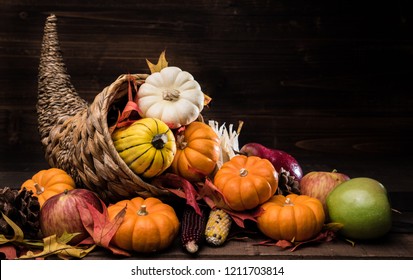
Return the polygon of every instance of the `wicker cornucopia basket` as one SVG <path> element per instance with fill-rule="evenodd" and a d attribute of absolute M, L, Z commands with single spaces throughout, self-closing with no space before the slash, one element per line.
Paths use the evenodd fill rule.
<path fill-rule="evenodd" d="M 115 81 L 96 96 L 93 102 L 89 104 L 77 94 L 71 82 L 62 57 L 56 27 L 57 19 L 55 15 L 50 15 L 46 21 L 42 46 L 39 70 L 37 111 L 38 115 L 38 128 L 46 159 L 51 166 L 63 169 L 71 175 L 78 186 L 85 187 L 96 192 L 107 203 L 137 196 L 148 197 L 153 196 L 158 197 L 169 196 L 169 192 L 165 189 L 158 187 L 146 182 L 130 170 L 114 148 L 108 126 L 108 114 L 112 105 L 128 95 L 128 75 L 122 75 Z M 132 74 L 138 85 L 144 82 L 148 74 Z"/>

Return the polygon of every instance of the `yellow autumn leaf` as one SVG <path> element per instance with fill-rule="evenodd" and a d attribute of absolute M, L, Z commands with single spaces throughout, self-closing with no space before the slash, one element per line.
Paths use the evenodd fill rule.
<path fill-rule="evenodd" d="M 159 72 L 164 68 L 168 66 L 168 63 L 166 59 L 166 53 L 165 49 L 160 55 L 157 64 L 155 64 L 151 63 L 147 58 L 146 61 L 151 72 L 151 74 L 156 73 L 154 72 Z"/>
<path fill-rule="evenodd" d="M 59 257 L 63 259 L 72 258 L 79 258 L 79 259 L 83 258 L 88 254 L 95 249 L 97 245 L 95 244 L 92 245 L 88 247 L 82 248 L 73 247 L 68 249 L 66 249 L 62 250 L 58 255 Z"/>
<path fill-rule="evenodd" d="M 206 106 L 211 102 L 212 98 L 204 93 L 204 106 Z"/>
<path fill-rule="evenodd" d="M 52 235 L 44 238 L 43 241 L 44 246 L 43 247 L 43 251 L 36 253 L 29 251 L 24 255 L 20 256 L 20 260 L 21 259 L 44 258 L 52 255 L 56 255 L 62 258 L 72 257 L 81 258 L 85 256 L 97 246 L 94 244 L 88 247 L 79 247 L 73 246 L 66 244 L 68 242 L 75 236 L 79 233 L 71 234 L 65 232 L 59 239 L 56 235 Z"/>
<path fill-rule="evenodd" d="M 336 232 L 343 228 L 344 225 L 341 223 L 335 223 L 332 222 L 325 224 L 323 227 L 324 230 L 330 230 L 334 232 Z"/>
<path fill-rule="evenodd" d="M 4 220 L 10 225 L 14 232 L 14 235 L 11 239 L 7 239 L 4 235 L 0 235 L 0 244 L 4 244 L 10 242 L 23 242 L 24 238 L 24 234 L 23 232 L 17 224 L 16 224 L 10 219 L 2 212 L 3 213 L 1 213 Z"/>

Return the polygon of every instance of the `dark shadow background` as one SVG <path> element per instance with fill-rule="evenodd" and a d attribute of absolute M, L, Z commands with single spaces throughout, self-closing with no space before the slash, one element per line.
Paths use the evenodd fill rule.
<path fill-rule="evenodd" d="M 204 112 L 206 118 L 229 124 L 244 121 L 239 143 L 256 142 L 289 152 L 301 162 L 305 171 L 336 169 L 353 177 L 365 176 L 379 179 L 393 192 L 411 192 L 413 112 L 412 79 L 413 45 L 412 6 L 410 1 L 288 1 L 284 0 L 262 1 L 206 1 L 143 1 L 69 1 L 58 4 L 54 1 L 2 0 L 0 7 L 0 172 L 35 171 L 46 166 L 39 140 L 35 107 L 37 100 L 37 76 L 41 43 L 45 19 L 51 13 L 57 14 L 59 37 L 64 58 L 73 83 L 80 95 L 89 101 L 122 73 L 149 73 L 145 59 L 156 61 L 161 51 L 165 49 L 169 63 L 192 73 L 203 89 L 214 100 Z"/>

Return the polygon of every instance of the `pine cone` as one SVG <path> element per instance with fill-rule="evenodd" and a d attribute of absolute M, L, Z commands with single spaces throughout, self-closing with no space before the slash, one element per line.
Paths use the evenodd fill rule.
<path fill-rule="evenodd" d="M 290 172 L 285 170 L 286 169 L 281 168 L 279 175 L 279 182 L 278 186 L 277 193 L 283 195 L 287 195 L 293 193 L 300 195 L 299 194 L 301 193 L 300 188 L 299 182 L 300 181 L 296 180 L 295 176 L 290 175 Z"/>
<path fill-rule="evenodd" d="M 33 196 L 33 191 L 27 191 L 25 188 L 19 192 L 19 190 L 11 189 L 8 187 L 0 188 L 0 211 L 20 227 L 24 234 L 25 238 L 36 239 L 39 237 L 40 231 L 39 217 L 40 211 L 40 205 L 36 196 Z M 13 230 L 4 219 L 0 216 L 0 233 L 9 236 L 14 234 Z"/>

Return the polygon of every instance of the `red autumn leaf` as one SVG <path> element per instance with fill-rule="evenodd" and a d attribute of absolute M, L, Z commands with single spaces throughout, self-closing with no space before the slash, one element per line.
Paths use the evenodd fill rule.
<path fill-rule="evenodd" d="M 112 133 L 115 128 L 125 127 L 123 126 L 128 126 L 140 118 L 139 112 L 139 108 L 133 97 L 133 90 L 134 88 L 135 94 L 138 90 L 136 80 L 130 75 L 128 75 L 128 101 L 124 108 L 123 109 L 121 114 L 120 112 L 117 120 L 115 124 L 109 128 L 110 133 L 111 131 Z M 133 83 L 133 88 L 132 87 L 131 83 L 132 85 Z"/>
<path fill-rule="evenodd" d="M 197 201 L 199 197 L 198 193 L 194 186 L 187 180 L 178 175 L 171 173 L 167 173 L 156 177 L 151 183 L 156 186 L 164 188 L 181 198 L 186 199 L 186 203 L 194 208 L 197 214 L 201 215 L 201 210 L 198 205 Z"/>
<path fill-rule="evenodd" d="M 117 128 L 128 126 L 134 122 L 139 119 L 139 115 L 135 112 L 138 112 L 139 109 L 137 104 L 136 103 L 132 101 L 128 101 L 124 108 L 121 115 L 120 116 L 116 125 Z"/>
<path fill-rule="evenodd" d="M 257 207 L 251 210 L 239 211 L 233 211 L 226 209 L 222 209 L 229 214 L 237 225 L 242 228 L 245 228 L 245 222 L 246 220 L 250 220 L 256 222 L 256 218 L 262 213 L 263 209 L 261 207 Z"/>
<path fill-rule="evenodd" d="M 6 260 L 16 259 L 17 258 L 17 254 L 15 246 L 10 244 L 5 244 L 0 246 L 0 254 L 4 254 Z"/>
<path fill-rule="evenodd" d="M 198 190 L 199 194 L 204 201 L 209 205 L 211 209 L 217 207 L 221 209 L 230 210 L 230 209 L 226 200 L 221 191 L 213 184 L 211 180 L 207 178 L 204 183 L 197 183 Z"/>
<path fill-rule="evenodd" d="M 287 240 L 278 240 L 275 244 L 275 246 L 277 246 L 283 249 L 286 249 L 294 246 L 294 243 L 291 242 Z"/>
<path fill-rule="evenodd" d="M 271 239 L 268 239 L 254 244 L 254 245 L 267 246 L 274 246 L 279 247 L 283 249 L 291 248 L 291 247 L 295 246 L 294 242 L 286 240 L 281 240 L 275 241 Z"/>
<path fill-rule="evenodd" d="M 298 247 L 303 245 L 310 244 L 319 243 L 328 242 L 332 241 L 335 237 L 336 236 L 334 231 L 330 230 L 326 230 L 328 231 L 321 232 L 314 238 L 310 240 L 299 242 L 295 242 L 295 246 L 291 249 L 291 252 L 295 251 Z"/>
<path fill-rule="evenodd" d="M 83 225 L 88 232 L 90 236 L 93 240 L 95 244 L 104 248 L 111 250 L 113 253 L 127 256 L 131 256 L 129 253 L 113 246 L 110 242 L 118 229 L 123 220 L 126 210 L 125 208 L 117 214 L 113 222 L 110 221 L 106 206 L 102 202 L 103 213 L 100 212 L 94 207 L 88 203 L 86 203 L 86 207 L 77 204 L 77 206 Z M 92 219 L 88 219 L 88 217 L 92 217 Z"/>
<path fill-rule="evenodd" d="M 317 244 L 325 242 L 329 242 L 333 240 L 333 238 L 334 240 L 336 235 L 334 231 L 330 230 L 326 230 L 321 232 L 315 237 L 312 239 L 304 241 L 296 242 L 298 241 L 278 240 L 279 241 L 267 240 L 263 241 L 256 244 L 254 245 L 273 246 L 279 247 L 283 249 L 292 248 L 290 251 L 292 252 L 299 248 L 300 246 L 312 244 Z"/>

